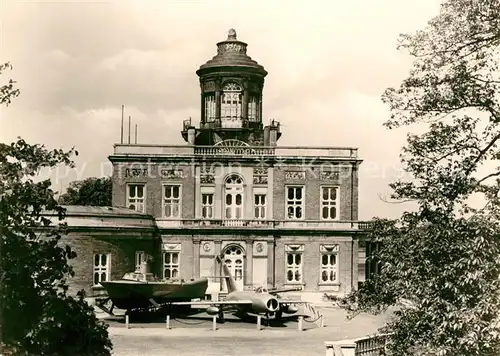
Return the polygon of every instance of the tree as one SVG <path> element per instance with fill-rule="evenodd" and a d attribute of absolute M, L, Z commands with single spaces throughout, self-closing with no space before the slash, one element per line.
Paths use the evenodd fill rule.
<path fill-rule="evenodd" d="M 426 131 L 422 134 L 410 134 L 400 158 L 406 170 L 412 175 L 412 179 L 391 184 L 395 201 L 414 201 L 417 207 L 415 211 L 405 212 L 396 220 L 375 219 L 369 239 L 382 244 L 379 251 L 369 258 L 380 264 L 380 272 L 340 302 L 349 311 L 351 317 L 360 312 L 381 312 L 391 306 L 397 306 L 397 311 L 384 330 L 389 333 L 389 352 L 393 355 L 500 355 L 500 345 L 500 252 L 500 169 L 487 170 L 500 156 L 498 145 L 500 138 L 500 72 L 498 67 L 500 59 L 500 0 L 447 0 L 442 4 L 440 14 L 432 19 L 424 30 L 401 37 L 400 46 L 414 57 L 413 69 L 399 87 L 387 89 L 382 98 L 390 107 L 391 115 L 385 126 L 391 129 L 417 124 Z"/>
<path fill-rule="evenodd" d="M 64 219 L 65 211 L 54 198 L 54 193 L 50 188 L 50 180 L 35 182 L 36 178 L 42 168 L 53 168 L 60 164 L 73 166 L 72 155 L 78 153 L 73 149 L 67 152 L 60 150 L 48 150 L 42 145 L 31 145 L 19 138 L 17 142 L 9 144 L 0 143 L 0 296 L 1 324 L 8 326 L 0 329 L 3 345 L 16 354 L 57 355 L 110 355 L 112 346 L 108 337 L 107 326 L 96 318 L 92 308 L 85 302 L 83 293 L 79 293 L 75 298 L 67 294 L 66 278 L 74 274 L 67 261 L 77 256 L 68 246 L 61 246 L 60 239 L 67 229 L 63 223 L 56 225 L 41 214 L 45 211 L 52 211 L 59 220 Z M 11 98 L 16 95 L 16 90 L 12 87 L 8 90 L 1 90 L 0 102 L 10 103 Z"/>
<path fill-rule="evenodd" d="M 60 204 L 69 205 L 82 205 L 105 206 L 111 206 L 112 196 L 112 183 L 110 177 L 102 178 L 91 177 L 84 180 L 71 182 L 66 192 L 60 196 Z"/>

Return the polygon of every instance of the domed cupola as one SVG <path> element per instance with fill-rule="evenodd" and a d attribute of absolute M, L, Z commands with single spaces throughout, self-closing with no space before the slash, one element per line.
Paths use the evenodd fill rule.
<path fill-rule="evenodd" d="M 213 145 L 224 140 L 239 140 L 252 145 L 267 145 L 271 144 L 266 138 L 271 136 L 264 134 L 264 129 L 262 121 L 262 95 L 265 77 L 268 74 L 264 67 L 247 55 L 247 44 L 237 39 L 236 31 L 232 28 L 228 33 L 227 40 L 217 43 L 217 55 L 202 65 L 196 72 L 199 77 L 201 92 L 201 111 L 200 128 L 196 129 L 186 122 L 182 133 L 188 143 L 199 145 Z M 279 126 L 267 130 L 274 130 L 276 139 L 280 136 Z"/>
<path fill-rule="evenodd" d="M 267 72 L 261 64 L 260 66 L 257 62 L 247 55 L 247 44 L 237 39 L 237 35 L 234 29 L 229 30 L 227 40 L 217 43 L 217 55 L 202 65 L 196 73 L 201 77 L 216 72 L 233 71 L 242 71 L 255 74 L 262 78 L 266 76 Z"/>

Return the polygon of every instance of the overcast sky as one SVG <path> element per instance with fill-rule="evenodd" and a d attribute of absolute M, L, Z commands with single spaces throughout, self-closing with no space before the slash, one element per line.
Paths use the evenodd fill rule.
<path fill-rule="evenodd" d="M 14 1 L 2 0 L 0 4 L 1 29 L 0 38 L 0 61 L 11 61 L 15 69 L 2 77 L 2 84 L 9 76 L 18 81 L 21 94 L 10 107 L 0 109 L 0 141 L 10 142 L 21 136 L 31 143 L 43 143 L 52 148 L 77 148 L 80 154 L 76 159 L 77 170 L 69 173 L 58 172 L 64 189 L 72 179 L 108 175 L 111 171 L 107 158 L 120 138 L 121 104 L 139 127 L 139 143 L 184 144 L 180 132 L 183 120 L 192 117 L 197 125 L 200 115 L 199 85 L 195 70 L 216 54 L 216 43 L 226 39 L 229 28 L 236 28 L 238 39 L 248 43 L 248 54 L 264 66 L 269 73 L 265 81 L 263 110 L 265 122 L 274 117 L 283 124 L 280 145 L 346 146 L 358 147 L 362 162 L 360 176 L 360 219 L 368 219 L 374 216 L 396 216 L 405 206 L 385 203 L 381 198 L 391 193 L 387 185 L 401 174 L 398 157 L 408 129 L 387 130 L 381 125 L 388 117 L 388 108 L 379 100 L 385 88 L 397 85 L 407 75 L 412 58 L 396 49 L 398 34 L 422 29 L 430 18 L 439 12 L 438 0 L 223 1 Z"/>

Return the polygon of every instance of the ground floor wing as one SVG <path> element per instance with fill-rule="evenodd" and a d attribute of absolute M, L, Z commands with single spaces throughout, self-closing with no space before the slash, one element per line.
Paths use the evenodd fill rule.
<path fill-rule="evenodd" d="M 72 245 L 78 256 L 72 263 L 75 271 L 75 276 L 71 281 L 73 289 L 85 289 L 89 296 L 103 292 L 99 282 L 120 279 L 125 273 L 137 270 L 143 261 L 148 261 L 149 271 L 161 278 L 181 278 L 187 280 L 192 278 L 205 277 L 209 279 L 207 294 L 224 293 L 226 288 L 220 265 L 216 263 L 215 256 L 220 255 L 228 267 L 239 289 L 268 288 L 296 288 L 306 292 L 341 295 L 349 292 L 365 279 L 367 246 L 354 235 L 344 234 L 319 235 L 315 234 L 273 235 L 259 235 L 227 233 L 210 234 L 202 233 L 192 234 L 163 232 L 159 235 L 146 237 L 134 236 L 129 234 L 125 236 L 88 234 L 68 236 L 65 240 Z"/>

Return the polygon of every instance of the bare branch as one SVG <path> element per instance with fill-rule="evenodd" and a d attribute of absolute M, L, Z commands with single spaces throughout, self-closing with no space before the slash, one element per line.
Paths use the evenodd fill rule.
<path fill-rule="evenodd" d="M 379 199 L 386 203 L 391 204 L 401 204 L 409 202 L 415 202 L 418 200 L 416 199 L 405 199 L 389 201 L 389 200 L 383 197 L 382 196 L 379 192 L 377 195 L 378 195 Z"/>
<path fill-rule="evenodd" d="M 493 177 L 500 176 L 500 171 L 498 172 L 492 173 L 485 176 L 477 181 L 477 185 L 481 184 L 484 181 L 488 179 Z"/>

